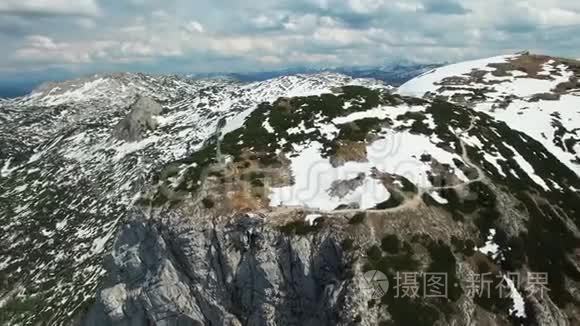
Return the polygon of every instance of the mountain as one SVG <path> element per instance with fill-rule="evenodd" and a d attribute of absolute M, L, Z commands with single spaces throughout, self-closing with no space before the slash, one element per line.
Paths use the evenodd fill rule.
<path fill-rule="evenodd" d="M 527 135 L 540 143 L 576 174 L 580 174 L 580 110 L 576 108 L 578 104 L 578 74 L 580 70 L 580 63 L 575 60 L 570 60 L 538 55 L 522 54 L 503 56 L 451 65 L 433 70 L 402 85 L 399 90 L 402 94 L 423 96 L 445 100 L 468 106 L 479 112 L 483 112 Z M 502 161 L 506 159 L 498 157 L 490 163 L 496 165 L 495 161 Z"/>
<path fill-rule="evenodd" d="M 285 76 L 249 84 L 228 79 L 199 80 L 174 76 L 119 74 L 45 85 L 25 97 L 0 102 L 0 229 L 0 322 L 9 325 L 274 325 L 573 325 L 580 317 L 580 230 L 580 185 L 578 151 L 578 61 L 550 57 L 518 54 L 435 68 L 394 89 L 383 82 L 331 73 Z M 428 275 L 444 276 L 445 290 L 425 297 Z"/>
<path fill-rule="evenodd" d="M 346 75 L 355 78 L 371 78 L 380 80 L 390 85 L 398 86 L 411 79 L 425 72 L 437 67 L 441 67 L 441 64 L 421 64 L 409 62 L 401 62 L 382 66 L 336 67 L 317 68 L 309 67 L 297 67 L 289 69 L 268 71 L 240 73 L 220 73 L 192 74 L 188 77 L 199 78 L 208 78 L 223 77 L 246 82 L 262 81 L 283 76 L 299 74 L 333 73 Z"/>
<path fill-rule="evenodd" d="M 230 79 L 246 83 L 262 81 L 285 76 L 303 74 L 310 74 L 331 73 L 347 75 L 353 78 L 371 78 L 380 80 L 390 85 L 397 86 L 428 70 L 441 66 L 440 64 L 422 64 L 410 62 L 399 62 L 381 66 L 351 67 L 329 67 L 325 68 L 303 67 L 295 67 L 290 69 L 278 70 L 270 70 L 249 72 L 231 73 L 220 72 L 216 73 L 204 73 L 186 74 L 182 77 L 198 79 Z M 13 98 L 25 96 L 47 80 L 61 80 L 72 79 L 71 72 L 55 71 L 51 70 L 40 76 L 34 76 L 15 74 L 0 77 L 0 98 Z"/>
<path fill-rule="evenodd" d="M 13 302 L 2 306 L 3 323 L 32 323 L 39 320 L 50 320 L 49 324 L 64 324 L 92 298 L 103 270 L 101 259 L 106 252 L 105 246 L 116 233 L 119 225 L 128 218 L 129 212 L 141 190 L 149 185 L 151 173 L 200 149 L 204 141 L 212 135 L 221 119 L 229 119 L 232 129 L 261 102 L 273 101 L 279 97 L 317 94 L 330 88 L 350 84 L 385 87 L 382 83 L 370 80 L 355 80 L 345 76 L 330 74 L 287 76 L 263 82 L 244 84 L 227 80 L 195 80 L 169 76 L 160 77 L 137 74 L 118 74 L 44 85 L 26 97 L 1 102 L 0 117 L 1 128 L 0 135 L 0 224 L 3 229 L 0 248 L 1 293 L 19 297 Z M 146 108 L 150 101 L 138 101 L 138 97 L 149 99 L 164 107 L 160 110 Z"/>

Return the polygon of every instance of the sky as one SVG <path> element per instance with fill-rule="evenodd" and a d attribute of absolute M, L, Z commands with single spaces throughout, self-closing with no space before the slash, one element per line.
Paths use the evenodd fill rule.
<path fill-rule="evenodd" d="M 0 79 L 38 76 L 49 74 L 73 75 L 115 71 L 137 71 L 157 73 L 236 72 L 270 70 L 300 66 L 323 67 L 379 65 L 402 60 L 422 63 L 451 62 L 527 50 L 538 53 L 570 57 L 580 57 L 580 1 L 572 0 L 327 0 L 0 0 Z"/>

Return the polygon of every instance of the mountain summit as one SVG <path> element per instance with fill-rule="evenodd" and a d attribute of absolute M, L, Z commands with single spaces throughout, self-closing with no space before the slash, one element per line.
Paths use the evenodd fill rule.
<path fill-rule="evenodd" d="M 108 75 L 44 86 L 28 96 L 0 102 L 0 229 L 0 319 L 4 324 L 95 325 L 476 325 L 570 325 L 580 317 L 580 263 L 578 259 L 580 236 L 579 84 L 579 61 L 520 53 L 437 68 L 394 88 L 372 79 L 357 79 L 334 73 L 285 76 L 256 83 L 133 74 Z M 426 295 L 426 275 L 445 275 L 444 291 Z M 476 275 L 488 290 L 473 289 Z M 402 274 L 413 288 L 402 288 Z"/>

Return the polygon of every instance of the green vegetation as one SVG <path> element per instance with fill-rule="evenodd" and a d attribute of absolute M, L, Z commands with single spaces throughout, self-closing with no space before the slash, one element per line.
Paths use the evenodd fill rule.
<path fill-rule="evenodd" d="M 348 223 L 352 225 L 360 224 L 364 222 L 364 220 L 366 217 L 366 213 L 364 212 L 360 212 L 358 213 L 357 213 L 350 219 Z"/>
<path fill-rule="evenodd" d="M 385 201 L 380 203 L 375 206 L 375 209 L 383 210 L 397 207 L 401 205 L 404 201 L 404 200 L 403 196 L 397 193 L 392 193 L 388 200 Z"/>
<path fill-rule="evenodd" d="M 418 188 L 415 184 L 404 177 L 400 177 L 398 180 L 402 183 L 402 190 L 403 192 L 417 194 L 418 192 Z"/>
<path fill-rule="evenodd" d="M 428 303 L 421 299 L 399 298 L 392 298 L 389 296 L 384 296 L 381 303 L 388 305 L 388 311 L 393 320 L 391 323 L 385 322 L 380 325 L 406 326 L 408 325 L 419 326 L 432 326 L 439 320 L 441 316 L 436 306 Z"/>
<path fill-rule="evenodd" d="M 31 313 L 38 310 L 44 303 L 42 299 L 38 297 L 30 297 L 26 298 L 13 298 L 7 301 L 4 306 L 0 308 L 0 324 L 7 325 L 12 321 L 27 314 Z"/>
<path fill-rule="evenodd" d="M 413 238 L 411 243 L 403 241 L 395 234 L 388 234 L 381 240 L 381 246 L 373 246 L 367 249 L 368 261 L 363 270 L 377 270 L 384 273 L 393 287 L 381 298 L 380 302 L 392 317 L 390 321 L 381 323 L 381 325 L 432 325 L 455 312 L 452 302 L 458 300 L 463 294 L 456 271 L 457 262 L 449 246 L 440 241 L 435 241 L 424 235 L 418 235 Z M 443 273 L 447 274 L 448 298 L 426 298 L 421 295 L 416 298 L 403 297 L 393 286 L 397 283 L 396 277 L 398 272 L 418 272 Z M 414 247 L 419 250 L 418 246 L 423 247 L 429 254 L 430 263 L 426 269 L 421 269 L 422 264 L 416 260 Z M 423 293 L 423 285 L 421 278 L 419 284 L 419 293 Z"/>
<path fill-rule="evenodd" d="M 385 236 L 382 240 L 381 244 L 381 248 L 387 253 L 392 254 L 397 254 L 401 248 L 401 242 L 397 236 L 393 234 L 390 234 Z"/>
<path fill-rule="evenodd" d="M 202 200 L 202 204 L 203 204 L 205 208 L 210 209 L 214 207 L 215 205 L 214 201 L 211 199 L 207 197 L 203 199 Z"/>
<path fill-rule="evenodd" d="M 419 134 L 423 134 L 429 136 L 434 133 L 433 129 L 425 123 L 427 117 L 424 113 L 418 112 L 406 112 L 406 113 L 397 117 L 397 120 L 404 121 L 406 122 L 413 119 L 413 123 L 411 125 L 411 132 Z"/>
<path fill-rule="evenodd" d="M 354 249 L 354 240 L 350 239 L 352 238 L 347 238 L 342 241 L 341 246 L 344 251 L 349 251 L 353 249 Z"/>
<path fill-rule="evenodd" d="M 428 269 L 428 272 L 433 273 L 444 273 L 447 275 L 448 297 L 450 300 L 455 301 L 459 299 L 463 293 L 456 271 L 457 265 L 456 259 L 448 246 L 440 240 L 436 242 L 430 242 L 427 246 L 430 256 L 431 263 Z"/>
<path fill-rule="evenodd" d="M 280 231 L 288 235 L 297 235 L 301 236 L 310 234 L 311 233 L 317 232 L 321 229 L 323 222 L 322 218 L 320 218 L 312 225 L 302 220 L 294 221 L 280 227 Z"/>
<path fill-rule="evenodd" d="M 337 138 L 331 141 L 322 134 L 317 125 L 321 123 L 328 124 L 336 117 L 345 116 L 355 112 L 368 110 L 381 105 L 397 105 L 410 100 L 378 90 L 373 90 L 360 86 L 344 86 L 339 94 L 324 94 L 320 96 L 281 98 L 271 104 L 262 102 L 248 117 L 242 127 L 223 136 L 220 144 L 222 153 L 233 158 L 234 162 L 246 162 L 243 153 L 249 153 L 262 167 L 272 168 L 281 167 L 282 163 L 276 153 L 282 151 L 291 156 L 294 151 L 294 145 L 312 141 L 320 142 L 323 147 L 322 153 L 325 158 L 334 154 L 340 143 L 346 140 L 355 141 L 364 141 L 390 123 L 388 119 L 383 120 L 372 118 L 359 120 L 354 122 L 336 126 L 339 130 Z M 146 200 L 145 204 L 160 206 L 172 200 L 180 201 L 180 197 L 172 198 L 171 193 L 196 192 L 209 168 L 217 162 L 216 157 L 218 139 L 216 135 L 207 141 L 201 148 L 186 159 L 170 163 L 165 171 L 170 173 L 156 175 L 154 182 L 161 181 L 161 189 L 151 198 Z M 190 165 L 196 163 L 183 174 L 183 181 L 174 189 L 166 182 L 167 178 L 174 177 L 179 171 L 174 168 L 185 164 Z M 263 176 L 250 175 L 248 180 L 255 187 L 263 187 Z M 346 109 L 345 102 L 351 103 Z"/>
<path fill-rule="evenodd" d="M 574 255 L 575 250 L 580 246 L 580 241 L 560 217 L 560 212 L 546 204 L 537 204 L 529 195 L 522 193 L 517 196 L 526 207 L 529 213 L 528 233 L 520 235 L 520 239 L 514 241 L 525 246 L 514 253 L 517 262 L 523 260 L 523 255 L 521 251 L 525 250 L 530 270 L 549 274 L 548 284 L 550 296 L 558 306 L 563 307 L 567 304 L 576 302 L 568 290 L 565 279 L 569 277 L 576 282 L 580 281 L 580 275 L 567 256 Z"/>
<path fill-rule="evenodd" d="M 500 290 L 503 285 L 499 285 L 502 281 L 502 275 L 495 273 L 486 276 L 485 280 L 492 282 L 489 288 L 489 292 L 486 287 L 484 295 L 474 297 L 474 302 L 484 309 L 490 312 L 501 315 L 508 315 L 508 311 L 513 307 L 513 301 L 507 294 L 505 288 Z M 487 270 L 479 270 L 478 274 L 484 274 L 490 272 Z"/>
<path fill-rule="evenodd" d="M 455 251 L 456 252 L 460 253 L 467 257 L 472 257 L 475 253 L 475 249 L 476 245 L 474 241 L 470 239 L 465 240 L 457 238 L 458 237 L 453 236 L 451 240 L 451 244 L 452 244 Z"/>
<path fill-rule="evenodd" d="M 420 263 L 414 259 L 414 251 L 410 244 L 393 239 L 397 235 L 388 235 L 382 240 L 381 247 L 374 245 L 367 250 L 368 263 L 364 265 L 364 270 L 378 270 L 388 275 L 393 275 L 397 272 L 404 271 L 417 271 L 420 265 Z M 388 251 L 383 251 L 383 242 Z M 389 253 L 395 251 L 396 248 L 396 253 Z M 395 244 L 396 241 L 399 244 Z"/>

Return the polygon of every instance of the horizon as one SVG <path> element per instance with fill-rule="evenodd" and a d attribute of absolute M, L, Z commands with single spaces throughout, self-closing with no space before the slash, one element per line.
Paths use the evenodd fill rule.
<path fill-rule="evenodd" d="M 82 73 L 60 70 L 56 72 L 42 73 L 23 76 L 18 74 L 10 77 L 0 76 L 0 99 L 7 99 L 25 96 L 46 83 L 88 78 L 98 75 L 106 76 L 126 73 L 141 74 L 157 76 L 172 75 L 195 78 L 231 77 L 243 82 L 261 81 L 287 75 L 322 73 L 335 73 L 347 75 L 353 77 L 361 77 L 354 72 L 379 72 L 383 69 L 399 67 L 415 67 L 419 69 L 434 68 L 466 61 L 482 59 L 485 57 L 476 57 L 465 60 L 454 62 L 433 62 L 429 63 L 413 62 L 406 59 L 388 61 L 382 64 L 368 65 L 315 66 L 299 65 L 269 69 L 264 69 L 232 71 L 198 72 L 167 72 L 159 71 L 155 72 L 139 71 L 94 71 Z M 527 49 L 515 52 L 492 55 L 488 57 L 510 54 L 530 53 Z M 545 53 L 532 53 L 538 55 L 553 56 Z M 572 60 L 580 60 L 572 57 L 563 57 Z M 389 82 L 388 80 L 372 77 L 376 79 Z M 396 83 L 391 85 L 398 86 Z"/>
<path fill-rule="evenodd" d="M 201 73 L 189 72 L 175 72 L 171 73 L 161 72 L 131 71 L 99 71 L 76 74 L 63 71 L 47 74 L 39 74 L 25 77 L 19 76 L 12 76 L 8 78 L 3 78 L 0 75 L 0 98 L 10 99 L 24 96 L 31 93 L 35 89 L 46 83 L 88 78 L 98 75 L 108 76 L 110 75 L 127 73 L 153 75 L 173 75 L 196 78 L 232 77 L 244 82 L 265 80 L 282 76 L 288 74 L 292 75 L 301 74 L 326 73 L 326 72 L 350 75 L 347 71 L 352 70 L 353 72 L 370 71 L 379 71 L 379 69 L 402 67 L 425 67 L 438 66 L 449 64 L 449 62 L 429 63 L 419 63 L 404 60 L 400 61 L 394 61 L 380 65 L 338 66 L 330 67 L 296 65 L 291 67 L 283 67 L 276 69 L 243 70 L 236 72 L 221 71 Z"/>
<path fill-rule="evenodd" d="M 16 94 L 47 81 L 68 80 L 97 73 L 138 72 L 153 74 L 238 74 L 289 70 L 307 67 L 313 69 L 328 67 L 374 67 L 399 62 L 423 64 L 451 63 L 527 50 L 531 52 L 569 58 L 580 58 L 580 4 L 570 0 L 511 2 L 500 0 L 481 1 L 435 0 L 392 1 L 380 0 L 271 0 L 242 2 L 226 0 L 188 2 L 184 0 L 157 1 L 153 0 L 82 0 L 71 2 L 64 0 L 4 0 L 0 5 L 0 53 L 4 59 L 0 66 L 0 89 L 16 89 Z"/>

